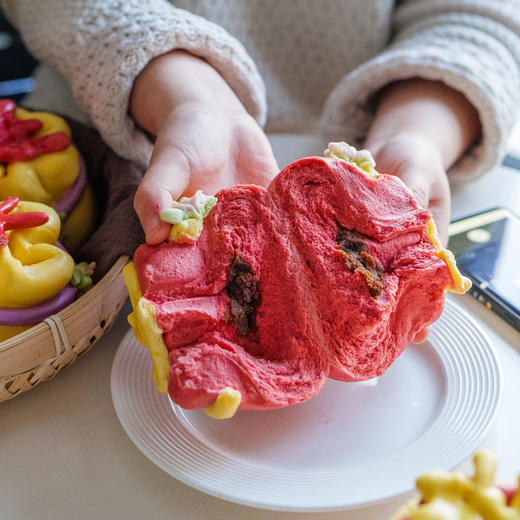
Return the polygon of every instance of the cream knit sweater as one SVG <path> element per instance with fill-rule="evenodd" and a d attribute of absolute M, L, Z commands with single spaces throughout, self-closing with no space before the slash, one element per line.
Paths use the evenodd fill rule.
<path fill-rule="evenodd" d="M 225 0 L 175 0 L 175 7 L 165 0 L 1 0 L 9 19 L 20 31 L 30 51 L 50 68 L 38 71 L 36 92 L 28 99 L 29 104 L 84 118 L 96 126 L 107 143 L 119 154 L 146 166 L 153 146 L 128 115 L 128 100 L 135 78 L 152 58 L 174 49 L 184 49 L 207 60 L 225 78 L 250 113 L 270 132 L 315 132 L 319 128 L 328 138 L 360 145 L 371 122 L 371 95 L 393 80 L 416 77 L 440 80 L 464 93 L 479 111 L 483 137 L 449 172 L 460 179 L 476 176 L 495 165 L 500 159 L 520 101 L 520 4 L 519 0 Z"/>

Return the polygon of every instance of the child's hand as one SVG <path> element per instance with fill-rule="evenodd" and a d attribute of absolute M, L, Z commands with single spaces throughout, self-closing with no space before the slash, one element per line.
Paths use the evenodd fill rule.
<path fill-rule="evenodd" d="M 379 172 L 398 176 L 414 193 L 415 198 L 424 208 L 428 208 L 432 212 L 439 236 L 443 244 L 447 244 L 450 215 L 450 191 L 447 177 L 438 148 L 429 141 L 421 137 L 408 135 L 398 135 L 382 143 L 375 144 L 371 150 L 376 162 L 376 167 Z"/>
<path fill-rule="evenodd" d="M 461 93 L 439 82 L 417 79 L 411 79 L 394 83 L 383 90 L 373 123 L 369 131 L 365 145 L 373 154 L 379 171 L 399 176 L 414 192 L 419 203 L 432 212 L 442 243 L 447 245 L 450 214 L 450 192 L 446 171 L 464 152 L 474 141 L 480 130 L 479 118 L 475 109 Z M 427 339 L 430 327 L 426 327 L 415 335 L 414 342 L 421 343 Z"/>
<path fill-rule="evenodd" d="M 420 137 L 403 135 L 394 137 L 383 143 L 375 144 L 371 150 L 376 161 L 376 166 L 379 172 L 395 175 L 402 179 L 409 188 L 413 190 L 416 200 L 424 207 L 429 209 L 432 213 L 442 242 L 447 245 L 450 214 L 450 191 L 446 173 L 444 169 L 439 151 L 431 142 Z M 431 327 L 426 327 L 417 333 L 413 341 L 415 343 L 421 343 L 427 340 Z"/>
<path fill-rule="evenodd" d="M 419 202 L 432 211 L 443 245 L 447 244 L 450 213 L 450 194 L 446 171 L 465 151 L 474 141 L 480 130 L 480 124 L 477 112 L 463 94 L 439 82 L 417 79 L 412 79 L 393 83 L 383 90 L 373 123 L 369 131 L 365 145 L 375 157 L 378 170 L 383 173 L 390 173 L 398 176 L 414 191 Z"/>
<path fill-rule="evenodd" d="M 157 137 L 149 167 L 136 193 L 134 205 L 146 235 L 146 242 L 153 244 L 161 242 L 167 238 L 170 226 L 159 219 L 159 213 L 184 194 L 191 195 L 199 188 L 207 194 L 213 194 L 222 188 L 238 184 L 250 184 L 267 185 L 278 170 L 269 142 L 260 127 L 248 113 L 224 80 L 212 67 L 202 60 L 181 51 L 176 51 L 160 57 L 150 63 L 136 81 L 131 101 L 131 112 L 135 120 L 144 128 Z"/>

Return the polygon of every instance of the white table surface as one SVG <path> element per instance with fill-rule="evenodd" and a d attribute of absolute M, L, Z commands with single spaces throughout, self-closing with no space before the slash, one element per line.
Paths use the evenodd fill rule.
<path fill-rule="evenodd" d="M 163 519 L 202 520 L 329 519 L 385 520 L 397 507 L 391 503 L 366 510 L 317 514 L 293 514 L 259 510 L 222 501 L 192 489 L 170 477 L 148 460 L 132 443 L 120 425 L 113 408 L 110 391 L 110 374 L 112 361 L 121 338 L 128 329 L 126 318 L 129 308 L 127 304 L 111 331 L 98 342 L 95 347 L 74 365 L 62 371 L 55 379 L 0 405 L 0 518 L 4 520 L 57 519 Z M 505 384 L 503 403 L 496 423 L 485 445 L 495 450 L 499 458 L 498 478 L 513 482 L 520 469 L 520 334 L 471 297 L 463 295 L 456 300 L 472 313 L 490 337 L 502 363 Z M 453 195 L 453 213 L 455 217 L 498 205 L 505 205 L 518 211 L 520 207 L 520 172 L 502 168 L 457 192 Z M 272 142 L 281 167 L 299 156 L 322 153 L 325 144 L 309 137 L 273 136 Z"/>

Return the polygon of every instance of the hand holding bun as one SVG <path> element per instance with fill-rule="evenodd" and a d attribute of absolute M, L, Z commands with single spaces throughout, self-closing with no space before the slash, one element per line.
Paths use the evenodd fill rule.
<path fill-rule="evenodd" d="M 163 242 L 168 236 L 169 228 L 159 217 L 160 213 L 183 195 L 191 195 L 200 189 L 213 196 L 218 190 L 238 184 L 253 184 L 266 186 L 278 170 L 270 145 L 261 128 L 247 112 L 231 89 L 217 71 L 203 60 L 181 51 L 175 51 L 153 60 L 136 80 L 131 101 L 131 113 L 139 125 L 157 137 L 149 167 L 135 197 L 135 207 L 146 235 L 146 242 L 152 244 Z"/>

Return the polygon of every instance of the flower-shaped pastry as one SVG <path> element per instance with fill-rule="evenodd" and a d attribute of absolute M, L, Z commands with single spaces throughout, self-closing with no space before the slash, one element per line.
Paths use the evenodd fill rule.
<path fill-rule="evenodd" d="M 59 213 L 65 216 L 62 238 L 69 248 L 75 249 L 85 240 L 92 230 L 94 222 L 94 203 L 92 193 L 87 183 L 87 176 L 83 161 L 78 151 L 71 142 L 70 129 L 64 119 L 53 114 L 42 112 L 31 112 L 17 107 L 12 100 L 0 100 L 0 200 L 10 196 L 16 196 L 22 200 L 38 202 L 54 207 Z"/>
<path fill-rule="evenodd" d="M 60 231 L 60 218 L 53 209 L 40 203 L 28 202 L 18 202 L 17 198 L 11 197 L 0 203 L 0 339 L 2 340 L 40 321 L 46 317 L 59 311 L 73 300 L 77 290 L 68 285 L 74 269 L 74 260 L 57 242 Z"/>
<path fill-rule="evenodd" d="M 135 310 L 129 318 L 140 342 L 149 347 L 154 361 L 154 378 L 159 389 L 185 408 L 204 407 L 214 417 L 230 417 L 237 408 L 256 409 L 283 407 L 307 400 L 319 391 L 328 377 L 345 381 L 367 380 L 381 375 L 419 331 L 436 320 L 442 311 L 446 288 L 464 293 L 470 282 L 459 274 L 451 254 L 440 246 L 430 212 L 420 207 L 399 178 L 378 174 L 369 155 L 339 144 L 332 144 L 325 158 L 309 157 L 287 166 L 266 189 L 256 186 L 235 186 L 217 193 L 218 201 L 205 218 L 200 237 L 192 243 L 170 242 L 155 246 L 141 245 L 124 273 Z"/>

